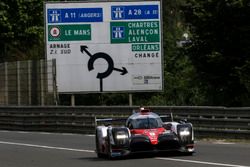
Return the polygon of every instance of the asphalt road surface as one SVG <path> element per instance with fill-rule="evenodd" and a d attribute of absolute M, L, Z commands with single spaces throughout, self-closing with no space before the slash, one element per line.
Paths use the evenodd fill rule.
<path fill-rule="evenodd" d="M 196 153 L 192 156 L 188 156 L 173 154 L 149 156 L 145 155 L 139 156 L 118 160 L 97 159 L 95 152 L 94 153 L 95 141 L 94 136 L 89 135 L 69 134 L 42 133 L 34 132 L 0 131 L 0 167 L 214 167 L 218 166 L 233 167 L 250 167 L 250 144 L 229 143 L 216 141 L 210 142 L 196 141 Z"/>

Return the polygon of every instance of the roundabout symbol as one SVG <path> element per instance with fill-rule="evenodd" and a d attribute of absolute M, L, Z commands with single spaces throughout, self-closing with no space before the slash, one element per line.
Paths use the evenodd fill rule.
<path fill-rule="evenodd" d="M 120 75 L 124 75 L 128 73 L 127 69 L 124 67 L 121 68 L 123 69 L 115 68 L 114 66 L 114 62 L 110 55 L 107 54 L 102 52 L 99 52 L 92 55 L 87 49 L 88 47 L 86 45 L 82 45 L 81 47 L 80 45 L 80 50 L 83 54 L 85 52 L 90 58 L 88 62 L 88 70 L 91 71 L 94 69 L 94 62 L 98 59 L 103 59 L 107 62 L 108 66 L 105 72 L 99 72 L 96 77 L 97 78 L 100 80 L 100 92 L 104 91 L 103 90 L 103 79 L 108 77 L 113 71 L 116 71 L 121 72 Z"/>

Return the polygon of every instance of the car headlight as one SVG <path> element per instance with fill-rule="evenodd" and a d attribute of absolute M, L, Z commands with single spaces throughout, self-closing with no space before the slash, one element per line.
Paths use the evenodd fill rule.
<path fill-rule="evenodd" d="M 124 139 L 129 137 L 125 134 L 117 134 L 116 138 L 119 139 Z"/>
<path fill-rule="evenodd" d="M 188 128 L 184 128 L 180 130 L 180 135 L 182 136 L 186 136 L 190 135 L 190 132 Z"/>

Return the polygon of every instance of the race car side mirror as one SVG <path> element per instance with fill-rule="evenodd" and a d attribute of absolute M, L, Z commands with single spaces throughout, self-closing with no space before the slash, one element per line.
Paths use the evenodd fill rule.
<path fill-rule="evenodd" d="M 163 124 L 163 128 L 165 128 L 167 130 L 171 130 L 172 128 L 172 124 L 170 123 L 166 123 L 168 124 Z"/>
<path fill-rule="evenodd" d="M 186 120 L 188 119 L 181 119 L 180 122 L 182 124 L 189 122 Z"/>

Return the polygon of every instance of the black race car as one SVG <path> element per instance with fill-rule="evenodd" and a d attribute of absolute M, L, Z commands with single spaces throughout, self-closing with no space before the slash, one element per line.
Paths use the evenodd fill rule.
<path fill-rule="evenodd" d="M 98 157 L 102 157 L 106 155 L 111 158 L 116 157 L 120 157 L 135 153 L 155 152 L 176 151 L 184 152 L 190 154 L 194 153 L 194 136 L 193 127 L 191 123 L 187 123 L 186 121 L 174 122 L 171 116 L 160 116 L 152 112 L 148 109 L 140 108 L 140 111 L 131 115 L 126 121 L 126 125 L 118 127 L 109 125 L 107 126 L 97 126 L 96 131 L 96 152 Z M 113 121 L 110 119 L 98 120 L 101 121 Z"/>

